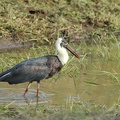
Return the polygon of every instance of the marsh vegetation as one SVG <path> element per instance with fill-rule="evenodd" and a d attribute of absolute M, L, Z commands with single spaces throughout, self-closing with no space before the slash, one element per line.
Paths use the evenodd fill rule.
<path fill-rule="evenodd" d="M 39 102 L 37 105 L 36 102 L 35 92 L 36 87 L 34 84 L 30 90 L 30 92 L 27 97 L 27 100 L 23 98 L 24 87 L 27 83 L 23 84 L 10 86 L 9 84 L 5 83 L 0 83 L 0 111 L 1 119 L 56 119 L 54 120 L 62 119 L 66 120 L 93 119 L 111 119 L 120 120 L 120 48 L 120 5 L 119 0 L 72 0 L 49 0 L 23 0 L 19 1 L 13 0 L 1 0 L 0 3 L 0 46 L 7 45 L 7 46 L 15 44 L 30 42 L 32 41 L 32 47 L 29 48 L 16 50 L 14 49 L 10 51 L 5 50 L 0 52 L 0 72 L 10 68 L 20 62 L 29 58 L 38 57 L 49 54 L 57 54 L 55 50 L 53 45 L 54 41 L 57 37 L 63 37 L 69 40 L 69 42 L 71 45 L 81 57 L 80 61 L 71 56 L 69 61 L 67 65 L 63 68 L 61 72 L 50 79 L 45 81 L 41 81 L 41 95 L 39 98 Z"/>

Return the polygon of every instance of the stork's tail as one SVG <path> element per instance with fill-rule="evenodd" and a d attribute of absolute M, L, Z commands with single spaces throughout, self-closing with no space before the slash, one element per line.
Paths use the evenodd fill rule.
<path fill-rule="evenodd" d="M 2 73 L 0 73 L 0 82 L 5 81 L 5 79 L 9 77 L 10 75 L 11 77 L 11 72 L 8 70 Z"/>

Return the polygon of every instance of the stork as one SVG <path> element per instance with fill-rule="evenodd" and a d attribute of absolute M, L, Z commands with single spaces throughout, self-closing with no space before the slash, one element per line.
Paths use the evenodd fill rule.
<path fill-rule="evenodd" d="M 24 61 L 16 65 L 10 69 L 1 73 L 0 74 L 0 82 L 8 82 L 10 84 L 17 84 L 27 82 L 29 82 L 24 93 L 24 97 L 28 91 L 29 88 L 32 82 L 35 81 L 37 82 L 37 95 L 35 96 L 39 96 L 40 82 L 41 80 L 50 78 L 51 77 L 56 73 L 60 71 L 62 67 L 66 64 L 69 58 L 67 51 L 68 50 L 76 57 L 79 59 L 80 58 L 78 54 L 73 50 L 64 38 L 58 38 L 55 43 L 55 46 L 59 54 L 57 55 L 48 55 L 37 58 L 32 58 Z"/>

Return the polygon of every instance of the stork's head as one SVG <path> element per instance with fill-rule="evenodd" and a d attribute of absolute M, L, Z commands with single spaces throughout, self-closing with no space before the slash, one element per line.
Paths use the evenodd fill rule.
<path fill-rule="evenodd" d="M 70 46 L 64 38 L 58 38 L 56 41 L 55 46 L 58 51 L 58 52 L 62 54 L 62 53 L 65 54 L 63 53 L 67 50 L 66 49 L 70 51 L 73 55 L 79 59 L 80 57 Z"/>

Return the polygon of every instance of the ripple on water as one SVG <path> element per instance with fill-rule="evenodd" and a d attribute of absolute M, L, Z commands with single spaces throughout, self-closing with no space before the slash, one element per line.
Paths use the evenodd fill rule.
<path fill-rule="evenodd" d="M 29 89 L 29 91 L 25 97 L 24 97 L 22 93 L 16 93 L 16 89 L 12 88 L 0 88 L 0 104 L 7 104 L 14 103 L 14 105 L 20 105 L 18 106 L 22 105 L 37 104 L 35 103 L 40 104 L 45 103 L 52 102 L 51 97 L 52 96 L 55 94 L 48 94 L 42 91 L 41 92 L 38 98 L 36 96 L 36 90 L 32 89 Z M 23 91 L 23 88 L 18 89 L 21 91 Z"/>

